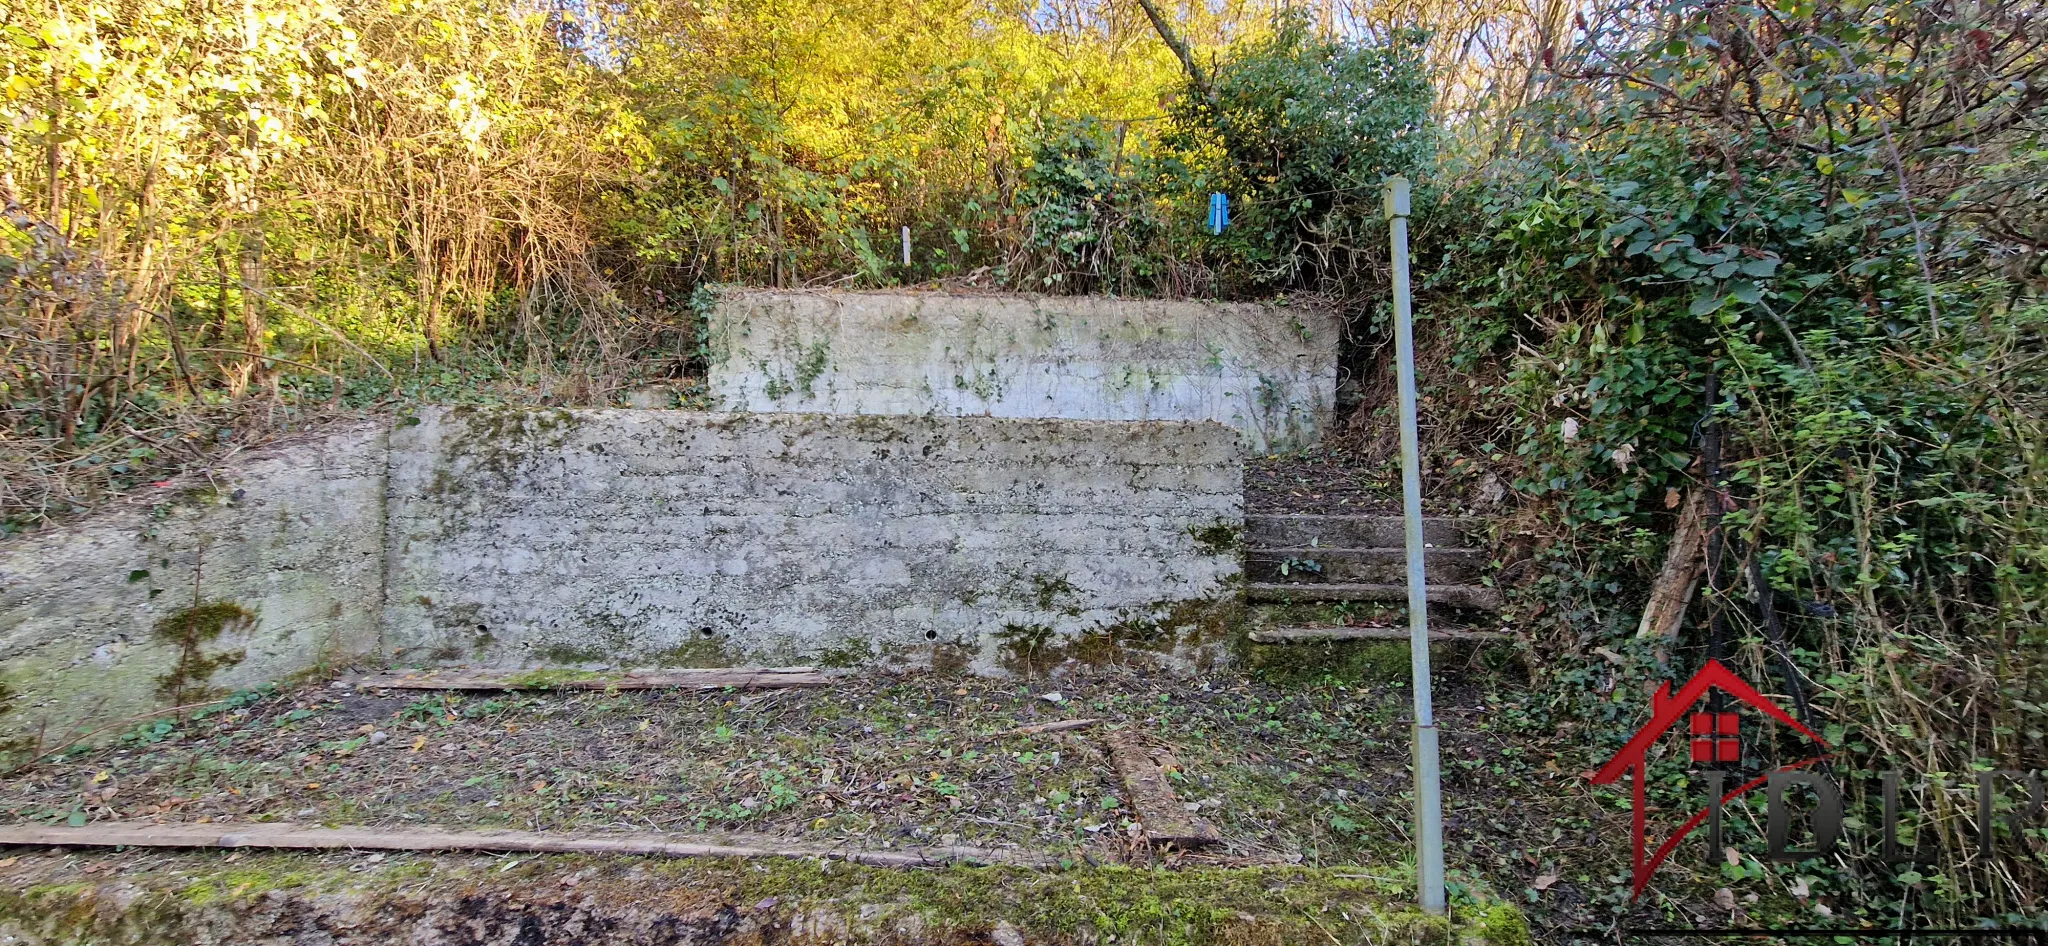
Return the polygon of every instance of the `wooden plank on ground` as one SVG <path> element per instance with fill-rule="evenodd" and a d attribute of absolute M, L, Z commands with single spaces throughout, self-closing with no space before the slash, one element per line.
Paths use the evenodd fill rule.
<path fill-rule="evenodd" d="M 1248 637 L 1253 643 L 1270 644 L 1288 644 L 1370 640 L 1391 640 L 1406 641 L 1411 638 L 1408 628 L 1332 626 L 1328 627 L 1288 627 L 1266 628 L 1249 632 Z M 1429 635 L 1431 642 L 1456 641 L 1488 641 L 1506 639 L 1500 632 L 1449 628 L 1432 628 Z"/>
<path fill-rule="evenodd" d="M 800 858 L 832 859 L 883 867 L 925 867 L 959 863 L 1036 867 L 1056 866 L 1054 858 L 1011 850 L 953 846 L 907 849 L 866 849 L 785 843 L 777 839 L 758 845 L 683 835 L 650 833 L 608 834 L 390 827 L 326 828 L 285 823 L 239 824 L 163 824 L 129 821 L 92 824 L 78 827 L 25 824 L 0 826 L 0 846 L 19 845 L 79 847 L 248 848 L 303 850 L 391 850 L 424 852 L 453 851 L 619 854 L 679 857 Z"/>
<path fill-rule="evenodd" d="M 823 686 L 831 682 L 828 674 L 811 667 L 780 668 L 722 668 L 626 671 L 614 673 L 556 670 L 515 670 L 449 669 L 367 675 L 354 681 L 358 687 L 435 690 L 532 690 L 565 689 L 578 690 L 712 688 L 756 689 Z"/>
<path fill-rule="evenodd" d="M 1156 846 L 1170 845 L 1186 849 L 1218 843 L 1221 837 L 1214 827 L 1187 810 L 1172 790 L 1166 773 L 1155 760 L 1154 756 L 1130 730 L 1116 730 L 1103 736 L 1112 764 L 1125 790 L 1125 795 L 1148 841 Z"/>

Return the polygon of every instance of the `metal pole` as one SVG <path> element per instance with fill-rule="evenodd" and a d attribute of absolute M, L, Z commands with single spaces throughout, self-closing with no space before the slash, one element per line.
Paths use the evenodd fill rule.
<path fill-rule="evenodd" d="M 1393 280 L 1395 345 L 1398 383 L 1412 685 L 1414 705 L 1413 738 L 1418 885 L 1421 907 L 1429 914 L 1444 914 L 1446 907 L 1438 733 L 1433 717 L 1429 655 L 1429 638 L 1417 420 L 1417 403 L 1408 250 L 1409 182 L 1402 176 L 1389 177 L 1385 186 L 1385 213 L 1390 226 Z"/>
<path fill-rule="evenodd" d="M 901 228 L 901 248 L 902 264 L 907 268 L 911 263 L 911 237 L 910 228 L 906 225 Z"/>

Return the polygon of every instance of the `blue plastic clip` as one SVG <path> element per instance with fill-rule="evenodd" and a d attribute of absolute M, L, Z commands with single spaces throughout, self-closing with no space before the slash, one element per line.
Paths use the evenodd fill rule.
<path fill-rule="evenodd" d="M 1208 225 L 1212 234 L 1221 234 L 1229 222 L 1229 202 L 1226 194 L 1220 193 L 1212 193 L 1210 203 Z"/>

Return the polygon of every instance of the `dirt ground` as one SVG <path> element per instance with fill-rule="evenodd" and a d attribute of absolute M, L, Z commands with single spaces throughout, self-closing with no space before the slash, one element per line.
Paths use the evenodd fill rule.
<path fill-rule="evenodd" d="M 311 688 L 158 732 L 145 727 L 106 748 L 52 759 L 0 782 L 0 809 L 15 819 L 73 822 L 145 817 L 181 821 L 291 821 L 357 825 L 437 824 L 546 830 L 736 831 L 815 842 L 872 845 L 958 844 L 1045 852 L 1089 863 L 1122 863 L 1141 847 L 1098 737 L 1100 729 L 1127 725 L 1175 754 L 1185 769 L 1175 788 L 1187 807 L 1218 825 L 1226 841 L 1203 859 L 1220 863 L 1381 864 L 1405 841 L 1404 704 L 1391 689 L 1332 688 L 1287 692 L 1240 679 L 1203 684 L 1118 672 L 1032 684 L 935 677 L 848 677 L 820 690 L 454 693 Z M 1004 736 L 1017 727 L 1072 718 L 1102 718 L 1098 731 Z M 1501 749 L 1478 730 L 1465 728 L 1458 749 L 1475 754 Z M 1481 713 L 1477 696 L 1448 706 L 1447 713 Z"/>
<path fill-rule="evenodd" d="M 444 694 L 313 685 L 180 724 L 143 725 L 109 746 L 60 754 L 0 780 L 0 809 L 10 821 L 67 824 L 129 819 L 221 823 L 286 821 L 334 826 L 441 826 L 559 831 L 660 831 L 797 841 L 846 849 L 967 845 L 1052 856 L 1063 870 L 1145 870 L 1219 877 L 1237 871 L 1296 870 L 1395 891 L 1412 884 L 1406 686 L 1298 676 L 1286 685 L 1239 673 L 1189 681 L 1133 670 L 1099 670 L 1034 681 L 848 674 L 828 688 L 767 691 L 625 691 Z M 1473 681 L 1502 679 L 1449 666 L 1438 682 L 1437 710 L 1444 737 L 1446 819 L 1454 903 L 1516 902 L 1541 940 L 1616 920 L 1625 889 L 1627 813 L 1621 796 L 1579 778 L 1592 760 L 1531 729 L 1519 692 L 1485 690 Z M 1124 726 L 1179 759 L 1172 787 L 1186 806 L 1217 827 L 1224 843 L 1206 853 L 1155 855 L 1142 843 L 1102 747 L 1101 732 Z M 1667 901 L 1632 911 L 1641 919 L 1711 921 L 1712 902 Z M 1104 720 L 1094 730 L 1014 735 L 1017 727 L 1080 717 Z"/>

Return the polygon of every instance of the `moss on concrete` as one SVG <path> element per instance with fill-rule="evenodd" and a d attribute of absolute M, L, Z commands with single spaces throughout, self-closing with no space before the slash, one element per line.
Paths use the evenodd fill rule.
<path fill-rule="evenodd" d="M 1220 522 L 1206 527 L 1189 527 L 1189 534 L 1208 554 L 1220 556 L 1237 554 L 1241 548 L 1243 530 L 1241 526 Z"/>
<path fill-rule="evenodd" d="M 211 694 L 206 682 L 216 671 L 239 664 L 247 655 L 242 649 L 206 654 L 205 647 L 229 629 L 253 625 L 256 615 L 233 601 L 213 601 L 200 603 L 173 613 L 157 621 L 152 629 L 153 639 L 178 647 L 178 656 L 172 667 L 157 679 L 157 693 L 177 705 Z"/>
<path fill-rule="evenodd" d="M 1041 624 L 1009 624 L 996 634 L 999 663 L 1010 672 L 1030 675 L 1044 672 L 1071 661 L 1097 667 L 1124 664 L 1147 665 L 1184 664 L 1203 671 L 1214 667 L 1227 642 L 1241 634 L 1244 606 L 1235 594 L 1212 597 L 1161 601 L 1122 611 L 1116 620 L 1069 637 L 1050 626 Z"/>

